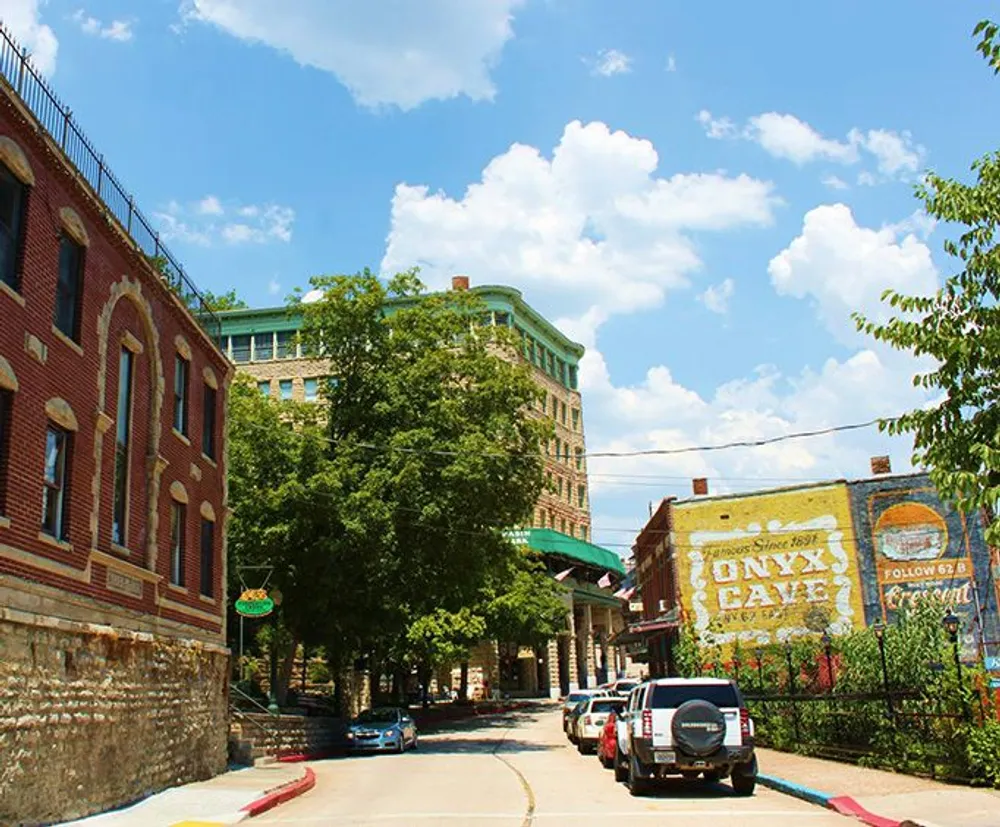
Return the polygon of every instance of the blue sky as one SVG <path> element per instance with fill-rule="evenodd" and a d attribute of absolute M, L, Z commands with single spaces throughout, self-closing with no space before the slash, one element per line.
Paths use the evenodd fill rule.
<path fill-rule="evenodd" d="M 5 0 L 0 16 L 28 46 L 80 123 L 199 284 L 216 292 L 234 287 L 253 305 L 278 303 L 312 274 L 422 265 L 432 286 L 461 271 L 477 283 L 508 283 L 589 349 L 581 375 L 590 450 L 671 448 L 769 436 L 888 415 L 928 400 L 909 386 L 916 364 L 857 336 L 848 319 L 852 309 L 877 314 L 884 287 L 931 291 L 949 265 L 939 252 L 943 233 L 921 214 L 911 188 L 924 169 L 964 176 L 973 158 L 997 146 L 1000 86 L 973 50 L 970 29 L 997 6 L 973 1 L 954 9 L 941 2 L 719 3 L 709 9 L 681 2 L 570 0 L 159 0 Z M 690 491 L 690 476 L 708 476 L 715 492 L 865 473 L 870 454 L 890 452 L 897 470 L 907 469 L 908 446 L 869 431 L 754 450 L 591 462 L 595 538 L 622 551 L 643 521 L 649 501 Z"/>

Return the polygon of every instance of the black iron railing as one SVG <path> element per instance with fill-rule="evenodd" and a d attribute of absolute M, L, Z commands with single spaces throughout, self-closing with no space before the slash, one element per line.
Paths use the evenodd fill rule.
<path fill-rule="evenodd" d="M 96 150 L 74 120 L 71 110 L 62 103 L 33 66 L 27 49 L 21 47 L 0 18 L 0 82 L 5 82 L 31 112 L 70 162 L 93 189 L 107 210 L 146 257 L 165 283 L 181 298 L 197 321 L 214 340 L 221 334 L 220 320 L 206 303 L 204 297 L 176 259 L 159 239 L 159 234 L 135 204 L 133 196 L 127 192 L 105 163 L 103 156 Z"/>

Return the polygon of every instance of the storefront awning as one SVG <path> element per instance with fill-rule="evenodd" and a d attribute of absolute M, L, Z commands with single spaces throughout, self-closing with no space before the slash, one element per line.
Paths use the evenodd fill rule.
<path fill-rule="evenodd" d="M 509 539 L 516 544 L 523 545 L 546 555 L 558 555 L 583 564 L 596 570 L 609 571 L 624 577 L 626 570 L 622 559 L 616 554 L 599 546 L 570 536 L 551 529 L 534 528 L 508 532 Z"/>

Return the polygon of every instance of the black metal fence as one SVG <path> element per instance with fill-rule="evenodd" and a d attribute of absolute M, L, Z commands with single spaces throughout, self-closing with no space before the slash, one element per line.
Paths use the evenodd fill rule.
<path fill-rule="evenodd" d="M 205 301 L 204 297 L 176 259 L 159 239 L 159 234 L 135 204 L 133 196 L 128 193 L 105 163 L 103 156 L 96 150 L 74 120 L 70 109 L 63 104 L 33 66 L 27 48 L 22 48 L 0 19 L 0 76 L 32 113 L 82 177 L 88 182 L 106 208 L 108 215 L 114 217 L 141 252 L 150 258 L 164 281 L 185 303 L 199 323 L 211 337 L 218 338 L 221 330 L 219 319 Z"/>

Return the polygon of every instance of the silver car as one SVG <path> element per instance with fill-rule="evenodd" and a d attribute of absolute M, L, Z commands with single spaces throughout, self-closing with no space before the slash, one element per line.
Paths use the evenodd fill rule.
<path fill-rule="evenodd" d="M 398 708 L 379 708 L 372 710 L 367 710 L 351 721 L 346 734 L 349 749 L 354 752 L 369 752 L 390 751 L 402 754 L 407 748 L 417 748 L 417 729 L 413 720 L 406 711 Z"/>

